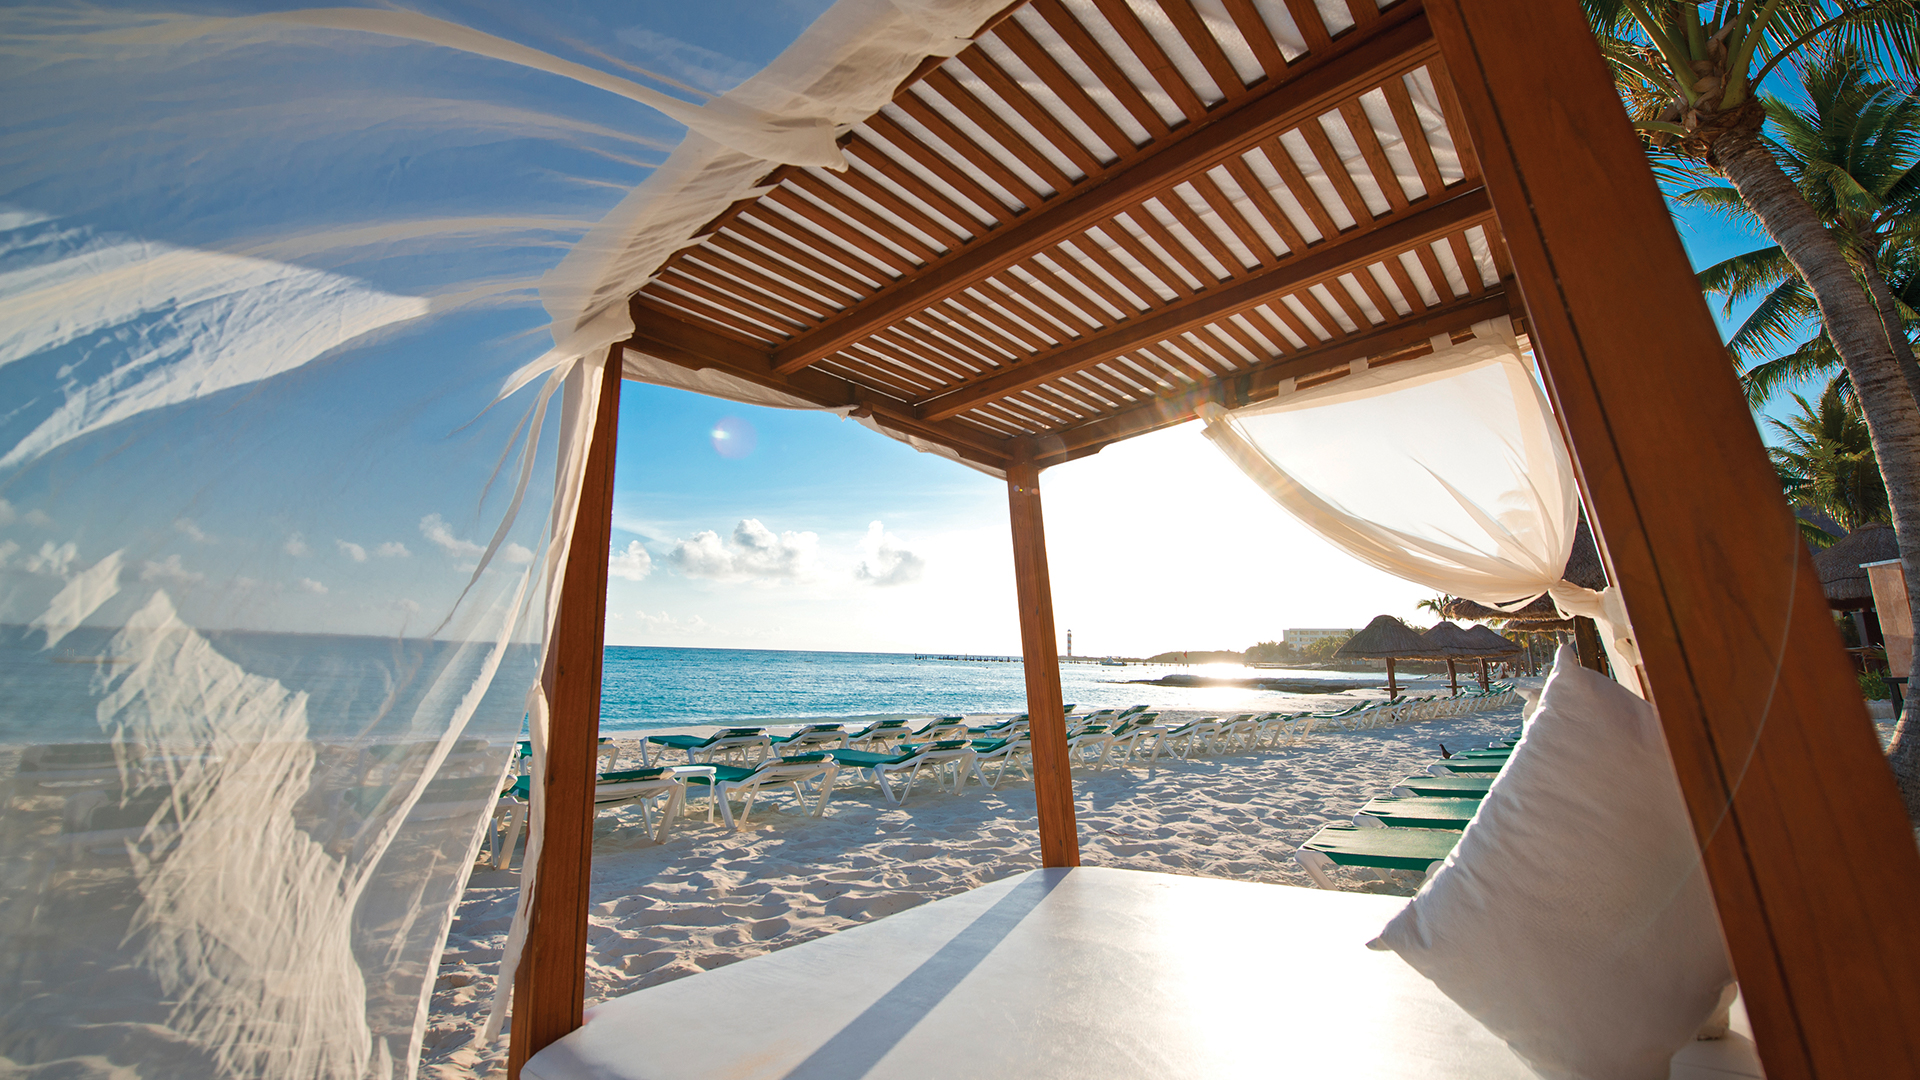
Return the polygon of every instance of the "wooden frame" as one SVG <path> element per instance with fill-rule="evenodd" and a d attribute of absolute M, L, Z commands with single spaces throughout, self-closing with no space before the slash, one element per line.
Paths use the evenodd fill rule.
<path fill-rule="evenodd" d="M 549 731 L 544 782 L 546 825 L 536 870 L 537 890 L 515 983 L 509 1047 L 509 1073 L 516 1079 L 527 1057 L 582 1024 L 598 741 L 619 404 L 622 384 L 619 347 L 611 350 L 602 379 L 566 561 L 553 643 L 542 677 L 549 703 Z"/>
<path fill-rule="evenodd" d="M 1808 557 L 1725 357 L 1724 347 L 1597 49 L 1585 46 L 1588 25 L 1574 0 L 1429 0 L 1428 7 L 1515 263 L 1544 376 L 1569 438 L 1607 574 L 1621 589 L 1696 832 L 1767 1076 L 1920 1076 L 1920 926 L 1906 915 L 1920 896 L 1920 855 Z M 1537 62 L 1549 42 L 1554 63 Z"/>
<path fill-rule="evenodd" d="M 1158 85 L 1143 89 L 1059 0 L 1035 0 L 1028 21 L 1002 15 L 986 29 L 1048 87 L 1052 103 L 1029 92 L 978 47 L 926 63 L 890 106 L 847 140 L 855 172 L 776 169 L 767 196 L 732 206 L 632 299 L 636 334 L 618 348 L 860 414 L 1008 479 L 1044 863 L 1078 863 L 1039 495 L 1042 469 L 1190 418 L 1203 401 L 1239 405 L 1273 394 L 1280 380 L 1420 348 L 1430 338 L 1503 313 L 1525 322 L 1575 461 L 1602 556 L 1626 603 L 1769 1077 L 1920 1075 L 1920 927 L 1908 914 L 1920 894 L 1920 857 L 1811 570 L 1667 213 L 1575 0 L 1356 0 L 1354 26 L 1335 37 L 1306 0 L 1287 0 L 1309 52 L 1288 61 L 1246 0 L 1226 7 L 1263 73 L 1244 82 L 1189 0 L 1159 0 L 1223 97 L 1207 103 L 1123 3 L 1095 5 Z M 513 1063 L 579 1021 L 579 993 L 560 969 L 584 964 L 584 887 L 592 811 L 573 788 L 590 784 L 595 711 L 577 696 L 597 687 L 611 479 L 589 468 L 556 633 L 556 760 L 548 781 L 554 828 L 516 1008 Z M 1386 154 L 1381 99 L 1418 178 L 1401 180 Z M 1093 73 L 1119 112 L 1107 113 L 1066 74 L 1067 61 Z M 1424 66 L 1441 116 L 1420 113 L 1409 90 Z M 612 448 L 611 409 L 595 430 L 595 459 Z M 1070 56 L 1052 56 L 1028 26 L 1036 19 Z M 1345 130 L 1359 156 L 1343 161 L 1328 133 Z M 1163 91 L 1181 118 L 1157 113 L 1147 90 Z M 1458 177 L 1442 177 L 1446 147 L 1458 148 Z M 1008 113 L 967 87 L 960 74 L 979 80 Z"/>

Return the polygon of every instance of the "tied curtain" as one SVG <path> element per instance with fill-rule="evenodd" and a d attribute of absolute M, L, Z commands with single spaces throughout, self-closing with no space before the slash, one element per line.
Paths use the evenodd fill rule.
<path fill-rule="evenodd" d="M 1405 580 L 1502 610 L 1516 610 L 1547 593 L 1564 615 L 1594 618 L 1617 678 L 1631 690 L 1642 692 L 1634 670 L 1640 659 L 1615 586 L 1596 592 L 1561 579 L 1575 536 L 1580 502 L 1570 460 L 1543 393 L 1523 357 L 1509 319 L 1502 317 L 1473 325 L 1471 338 L 1456 343 L 1447 335 L 1436 336 L 1424 355 L 1353 361 L 1347 368 L 1283 381 L 1276 397 L 1235 410 L 1212 402 L 1201 407 L 1207 438 L 1277 503 L 1334 546 L 1368 565 Z"/>

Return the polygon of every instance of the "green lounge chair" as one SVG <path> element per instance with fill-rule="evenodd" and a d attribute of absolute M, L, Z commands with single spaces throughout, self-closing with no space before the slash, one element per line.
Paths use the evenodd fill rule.
<path fill-rule="evenodd" d="M 1353 816 L 1354 824 L 1366 827 L 1395 827 L 1420 829 L 1463 830 L 1478 810 L 1482 800 L 1474 798 L 1418 797 L 1388 797 L 1373 798 Z"/>
<path fill-rule="evenodd" d="M 911 737 L 913 733 L 906 720 L 884 720 L 875 722 L 857 732 L 848 732 L 847 737 L 847 747 L 855 749 L 883 748 L 895 742 Z"/>
<path fill-rule="evenodd" d="M 786 757 L 813 751 L 831 745 L 846 747 L 848 742 L 844 724 L 836 723 L 820 723 L 807 725 L 788 735 L 771 737 L 771 752 L 776 755 Z"/>
<path fill-rule="evenodd" d="M 999 766 L 993 781 L 986 786 L 996 789 L 1003 780 L 1008 767 L 1016 762 L 1030 760 L 1031 754 L 1030 734 L 1023 730 L 999 739 L 975 739 L 971 744 L 976 754 L 974 764 L 975 774 L 984 780 L 984 765 L 997 761 Z M 1022 776 L 1030 777 L 1030 772 L 1023 763 Z"/>
<path fill-rule="evenodd" d="M 1428 767 L 1429 773 L 1437 776 L 1485 773 L 1489 774 L 1496 773 L 1505 767 L 1508 759 L 1504 757 L 1490 758 L 1472 758 L 1461 756 L 1455 756 L 1430 763 Z"/>
<path fill-rule="evenodd" d="M 829 802 L 839 766 L 827 753 L 810 753 L 781 758 L 770 758 L 751 768 L 726 765 L 710 766 L 711 775 L 688 775 L 685 782 L 709 786 L 708 822 L 712 820 L 714 805 L 719 806 L 729 833 L 746 824 L 758 794 L 766 787 L 791 787 L 797 807 L 812 817 L 821 817 Z M 731 799 L 743 794 L 746 799 L 737 822 L 731 810 Z M 808 810 L 807 797 L 810 786 L 814 794 L 813 807 Z"/>
<path fill-rule="evenodd" d="M 988 786 L 977 765 L 978 754 L 968 739 L 955 739 L 902 747 L 901 752 L 890 754 L 856 750 L 835 750 L 828 753 L 839 766 L 867 771 L 880 787 L 887 802 L 895 806 L 902 805 L 923 770 L 933 772 L 937 791 L 942 784 L 942 773 L 951 768 L 955 793 L 961 789 L 966 771 L 972 770 L 984 788 Z M 905 784 L 897 797 L 887 775 L 904 771 L 907 775 Z"/>
<path fill-rule="evenodd" d="M 703 773 L 717 766 L 682 766 L 613 771 L 597 774 L 594 795 L 595 810 L 639 802 L 642 806 L 643 821 L 652 842 L 663 843 L 683 807 L 688 773 Z M 493 847 L 492 864 L 495 869 L 506 868 L 529 813 L 531 776 L 521 775 L 505 789 L 495 813 L 496 819 L 505 818 L 504 830 L 489 830 L 489 846 Z M 652 802 L 656 799 L 665 799 L 657 829 L 652 820 Z"/>
<path fill-rule="evenodd" d="M 1484 797 L 1495 778 L 1489 774 L 1476 774 L 1438 777 L 1430 775 L 1409 776 L 1391 789 L 1391 795 L 1405 797 L 1428 797 L 1480 799 Z"/>
<path fill-rule="evenodd" d="M 753 758 L 764 758 L 771 746 L 771 740 L 762 727 L 745 728 L 724 728 L 709 736 L 679 735 L 658 735 L 646 737 L 642 744 L 643 764 L 652 765 L 647 756 L 647 748 L 650 744 L 686 752 L 688 764 L 712 763 L 716 756 L 732 757 L 738 755 L 743 762 L 750 763 Z"/>
<path fill-rule="evenodd" d="M 1430 873 L 1451 851 L 1461 836 L 1461 832 L 1448 830 L 1390 828 L 1366 828 L 1350 824 L 1337 823 L 1325 826 L 1295 852 L 1295 860 L 1320 888 L 1332 890 L 1338 888 L 1329 875 L 1335 866 L 1365 867 Z"/>

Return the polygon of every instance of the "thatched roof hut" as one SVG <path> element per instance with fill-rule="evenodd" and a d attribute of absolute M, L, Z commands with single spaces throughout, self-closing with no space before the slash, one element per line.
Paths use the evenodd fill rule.
<path fill-rule="evenodd" d="M 1398 696 L 1394 664 L 1396 659 L 1437 657 L 1419 633 L 1400 620 L 1388 615 L 1380 615 L 1340 647 L 1334 654 L 1336 658 L 1381 659 L 1386 661 L 1389 696 Z"/>
<path fill-rule="evenodd" d="M 1504 620 L 1511 628 L 1543 632 L 1571 629 L 1571 622 L 1561 617 L 1550 597 L 1543 595 L 1518 611 L 1505 612 L 1462 598 L 1451 599 L 1441 607 L 1443 618 L 1472 621 L 1489 620 Z M 1572 550 L 1562 574 L 1562 580 L 1596 591 L 1604 589 L 1608 583 L 1583 509 L 1578 520 Z"/>
<path fill-rule="evenodd" d="M 1379 659 L 1424 658 L 1439 656 L 1423 638 L 1421 634 L 1398 619 L 1388 615 L 1382 615 L 1377 617 L 1340 647 L 1334 654 L 1337 659 Z"/>
<path fill-rule="evenodd" d="M 1830 607 L 1836 610 L 1864 609 L 1874 605 L 1867 573 L 1861 564 L 1900 558 L 1893 527 L 1884 524 L 1872 523 L 1859 526 L 1825 550 L 1814 554 L 1813 559 Z"/>
<path fill-rule="evenodd" d="M 1442 621 L 1422 634 L 1421 639 L 1429 646 L 1430 654 L 1450 659 L 1476 658 L 1483 654 L 1483 648 L 1459 626 L 1449 621 Z"/>
<path fill-rule="evenodd" d="M 1474 642 L 1479 650 L 1479 655 L 1485 657 L 1509 656 L 1524 651 L 1522 646 L 1504 637 L 1482 624 L 1476 624 L 1463 630 L 1464 637 Z"/>

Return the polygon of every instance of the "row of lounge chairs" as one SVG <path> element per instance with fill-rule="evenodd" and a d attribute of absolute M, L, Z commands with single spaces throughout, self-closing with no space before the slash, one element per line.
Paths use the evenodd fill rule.
<path fill-rule="evenodd" d="M 878 788 L 887 804 L 899 807 L 923 780 L 958 793 L 970 778 L 985 788 L 998 788 L 1012 768 L 1030 778 L 1029 718 L 1025 715 L 972 727 L 960 716 L 941 717 L 916 730 L 905 720 L 885 720 L 854 728 L 834 723 L 809 724 L 782 736 L 759 728 L 722 728 L 709 735 L 653 735 L 642 740 L 643 769 L 613 770 L 608 740 L 602 740 L 603 769 L 596 787 L 596 808 L 640 803 L 647 833 L 656 843 L 664 840 L 690 798 L 705 793 L 709 823 L 718 812 L 730 832 L 744 825 L 761 795 L 786 790 L 808 816 L 823 816 L 842 774 L 862 775 Z M 1410 701 L 1364 702 L 1339 711 L 1251 714 L 1162 725 L 1145 704 L 1071 717 L 1066 740 L 1071 765 L 1082 767 L 1129 765 L 1140 759 L 1151 768 L 1162 755 L 1189 761 L 1193 755 L 1274 749 L 1304 744 L 1320 726 L 1349 730 L 1385 725 L 1374 717 L 1407 716 Z M 492 833 L 492 862 L 505 867 L 526 819 L 527 779 L 521 776 L 504 794 L 496 814 L 506 828 Z M 1448 708 L 1488 708 L 1507 691 L 1499 686 L 1490 694 L 1460 695 L 1479 704 Z M 685 764 L 666 763 L 676 749 Z"/>
<path fill-rule="evenodd" d="M 1460 752 L 1429 764 L 1426 775 L 1409 776 L 1394 786 L 1388 795 L 1372 799 L 1353 815 L 1352 822 L 1326 825 L 1295 852 L 1295 860 L 1319 888 L 1337 889 L 1332 874 L 1337 866 L 1431 874 L 1452 850 L 1509 757 L 1516 739 L 1506 739 L 1488 746 Z"/>

